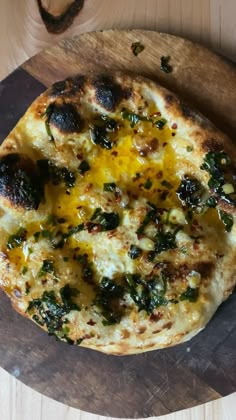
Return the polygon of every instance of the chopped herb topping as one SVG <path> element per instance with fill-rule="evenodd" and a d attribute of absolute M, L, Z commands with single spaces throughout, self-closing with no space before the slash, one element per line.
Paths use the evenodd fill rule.
<path fill-rule="evenodd" d="M 21 274 L 24 275 L 27 273 L 28 269 L 25 265 L 22 269 L 22 270 Z"/>
<path fill-rule="evenodd" d="M 155 205 L 151 204 L 153 203 L 148 202 L 147 204 L 152 208 L 149 210 L 144 218 L 142 223 L 136 232 L 138 236 L 139 235 L 142 234 L 147 226 L 150 222 L 154 222 L 155 223 L 159 221 L 159 215 L 158 210 Z"/>
<path fill-rule="evenodd" d="M 189 300 L 191 302 L 196 302 L 198 298 L 199 294 L 199 290 L 198 288 L 194 288 L 188 287 L 185 292 L 183 292 L 180 296 L 180 301 Z"/>
<path fill-rule="evenodd" d="M 54 185 L 58 185 L 63 182 L 66 186 L 68 188 L 74 187 L 76 178 L 73 172 L 69 170 L 65 167 L 58 167 L 51 161 L 46 159 L 42 159 L 37 161 L 37 164 L 41 175 L 45 182 L 51 181 Z"/>
<path fill-rule="evenodd" d="M 173 185 L 169 182 L 167 180 L 163 180 L 161 183 L 161 185 L 167 188 L 168 189 L 172 189 L 173 187 Z"/>
<path fill-rule="evenodd" d="M 81 162 L 78 168 L 80 175 L 82 175 L 82 176 L 88 171 L 91 169 L 90 166 L 87 161 L 85 161 L 85 160 Z"/>
<path fill-rule="evenodd" d="M 145 189 L 150 190 L 152 186 L 152 182 L 149 177 L 145 182 L 143 186 Z"/>
<path fill-rule="evenodd" d="M 91 139 L 92 140 L 94 144 L 101 146 L 101 147 L 110 150 L 113 146 L 113 142 L 110 137 L 109 132 L 110 134 L 116 130 L 118 126 L 116 121 L 104 115 L 100 115 L 95 117 L 94 123 L 91 127 L 90 133 Z"/>
<path fill-rule="evenodd" d="M 64 318 L 70 311 L 74 310 L 79 311 L 80 309 L 78 305 L 74 303 L 72 299 L 77 293 L 73 287 L 72 289 L 68 283 L 60 291 L 60 299 L 56 296 L 54 291 L 45 291 L 41 297 L 30 301 L 27 311 L 32 317 L 36 322 L 43 326 L 46 325 L 49 335 L 56 335 L 60 334 L 61 338 L 67 338 L 59 333 L 64 332 L 63 331 L 64 324 L 66 320 Z"/>
<path fill-rule="evenodd" d="M 104 183 L 103 187 L 103 191 L 110 192 L 114 192 L 116 189 L 116 184 L 113 182 L 109 183 Z"/>
<path fill-rule="evenodd" d="M 171 73 L 173 69 L 171 65 L 169 63 L 171 57 L 169 56 L 162 56 L 161 59 L 161 63 L 160 68 L 163 72 L 167 73 Z"/>
<path fill-rule="evenodd" d="M 6 245 L 9 250 L 16 248 L 21 246 L 24 241 L 26 240 L 27 230 L 24 228 L 20 227 L 16 233 L 17 234 L 10 235 L 7 241 Z"/>
<path fill-rule="evenodd" d="M 51 273 L 51 274 L 55 275 L 54 262 L 51 260 L 44 260 L 42 266 L 39 271 L 38 276 L 41 277 L 47 274 L 47 273 Z"/>
<path fill-rule="evenodd" d="M 139 42 L 136 42 L 132 43 L 131 47 L 132 53 L 136 56 L 137 56 L 146 48 Z"/>
<path fill-rule="evenodd" d="M 154 121 L 154 126 L 160 130 L 162 130 L 166 124 L 167 122 L 168 121 L 164 118 L 160 118 L 160 119 L 155 122 Z"/>
<path fill-rule="evenodd" d="M 159 231 L 157 233 L 155 237 L 155 246 L 154 251 L 150 251 L 148 255 L 148 258 L 151 262 L 155 257 L 155 256 L 159 254 L 164 251 L 166 251 L 172 249 L 176 249 L 177 247 L 176 239 L 176 235 L 180 229 L 180 227 L 177 227 L 174 232 L 168 231 L 164 231 L 163 227 L 161 227 Z"/>
<path fill-rule="evenodd" d="M 50 122 L 51 116 L 53 112 L 54 104 L 49 104 L 46 109 L 44 113 L 41 116 L 41 118 L 45 118 L 45 125 L 46 131 L 49 137 L 50 141 L 54 141 L 54 138 L 52 134 L 50 126 Z"/>
<path fill-rule="evenodd" d="M 166 290 L 167 281 L 164 275 L 160 276 L 156 276 L 149 280 L 142 279 L 139 275 L 133 274 L 126 274 L 125 278 L 127 285 L 127 290 L 133 300 L 138 307 L 139 311 L 144 310 L 148 313 L 151 314 L 156 307 L 161 306 L 165 306 L 168 304 L 168 300 L 164 297 Z"/>
<path fill-rule="evenodd" d="M 131 124 L 129 125 L 133 128 L 139 121 L 142 121 L 153 122 L 152 119 L 146 116 L 142 116 L 137 114 L 133 112 L 131 112 L 125 109 L 123 109 L 121 113 L 123 119 L 129 120 Z"/>
<path fill-rule="evenodd" d="M 211 175 L 208 183 L 209 188 L 222 200 L 236 207 L 236 195 L 235 191 L 236 187 L 235 182 L 233 175 L 235 170 L 232 165 L 231 159 L 224 151 L 217 153 L 210 152 L 206 154 L 204 158 L 204 162 L 201 166 L 201 170 L 205 170 Z M 225 185 L 230 185 L 229 193 L 227 193 L 227 189 L 225 189 Z"/>
<path fill-rule="evenodd" d="M 228 232 L 230 232 L 232 229 L 234 223 L 233 216 L 229 214 L 224 211 L 220 210 L 218 210 L 218 213 L 220 218 L 225 226 L 225 230 Z"/>
<path fill-rule="evenodd" d="M 137 246 L 132 244 L 130 247 L 130 249 L 128 253 L 128 254 L 131 259 L 135 259 L 141 256 L 142 252 L 142 250 L 138 247 Z"/>
<path fill-rule="evenodd" d="M 118 213 L 114 212 L 109 213 L 107 212 L 97 212 L 95 216 L 95 212 L 91 220 L 93 220 L 101 226 L 101 230 L 104 231 L 112 230 L 117 228 L 119 226 L 120 218 Z"/>
<path fill-rule="evenodd" d="M 101 308 L 102 315 L 105 319 L 103 321 L 103 325 L 111 325 L 120 322 L 121 316 L 122 315 L 121 310 L 116 306 L 120 299 L 122 299 L 124 292 L 124 288 L 120 285 L 117 284 L 112 280 L 104 276 L 101 282 L 99 290 L 98 291 L 94 302 L 97 306 Z"/>
<path fill-rule="evenodd" d="M 192 152 L 193 150 L 193 146 L 189 146 L 189 144 L 186 148 L 187 152 Z"/>
<path fill-rule="evenodd" d="M 187 176 L 184 176 L 178 189 L 176 193 L 178 197 L 182 202 L 185 205 L 189 207 L 194 208 L 198 207 L 201 203 L 201 199 L 203 192 L 203 188 L 200 182 L 196 178 L 190 177 L 186 175 Z"/>
<path fill-rule="evenodd" d="M 33 236 L 34 236 L 35 240 L 35 242 L 38 242 L 40 236 L 40 232 L 35 232 Z"/>

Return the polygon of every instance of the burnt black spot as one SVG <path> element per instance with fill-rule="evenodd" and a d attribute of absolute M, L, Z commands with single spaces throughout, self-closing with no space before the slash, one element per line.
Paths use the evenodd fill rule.
<path fill-rule="evenodd" d="M 40 201 L 43 195 L 43 188 L 39 179 L 35 165 L 30 159 L 22 157 L 18 154 L 10 154 L 0 159 L 0 195 L 8 199 L 14 206 L 26 209 L 27 210 L 37 209 L 40 203 Z"/>
<path fill-rule="evenodd" d="M 117 83 L 109 76 L 100 76 L 99 78 L 95 79 L 93 83 L 95 90 L 95 96 L 98 103 L 108 111 L 114 111 L 116 107 L 122 99 L 127 99 L 127 95 L 130 94 L 127 90 L 123 90 L 121 86 Z"/>
<path fill-rule="evenodd" d="M 60 81 L 57 82 L 52 85 L 50 92 L 50 96 L 57 97 L 63 96 L 64 97 L 71 97 L 83 91 L 83 89 L 85 82 L 85 78 L 83 75 L 79 75 L 72 78 L 67 78 L 66 80 Z"/>
<path fill-rule="evenodd" d="M 60 81 L 53 84 L 50 90 L 50 95 L 53 96 L 60 96 L 65 95 L 66 90 L 67 88 L 67 84 L 65 79 L 64 81 Z"/>
<path fill-rule="evenodd" d="M 83 129 L 84 123 L 76 108 L 73 104 L 69 103 L 58 104 L 54 103 L 53 106 L 52 112 L 50 116 L 49 123 L 53 125 L 58 128 L 58 129 L 64 133 L 72 133 L 79 132 Z"/>

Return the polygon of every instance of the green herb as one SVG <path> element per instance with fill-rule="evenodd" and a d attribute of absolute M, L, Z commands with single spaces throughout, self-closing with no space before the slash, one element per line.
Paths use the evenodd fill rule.
<path fill-rule="evenodd" d="M 187 175 L 183 177 L 180 185 L 176 192 L 177 195 L 184 205 L 194 208 L 198 207 L 201 203 L 201 198 L 203 194 L 203 188 L 201 184 L 196 178 L 192 177 L 188 177 Z"/>
<path fill-rule="evenodd" d="M 29 255 L 33 253 L 33 248 L 29 247 L 28 249 Z"/>
<path fill-rule="evenodd" d="M 135 42 L 133 43 L 132 43 L 131 47 L 132 53 L 136 56 L 137 56 L 143 51 L 145 47 L 139 42 Z"/>
<path fill-rule="evenodd" d="M 199 294 L 199 290 L 198 288 L 194 288 L 188 287 L 185 292 L 183 292 L 180 296 L 180 301 L 189 300 L 191 302 L 196 302 L 198 298 Z"/>
<path fill-rule="evenodd" d="M 177 232 L 180 230 L 180 227 L 177 227 L 174 232 L 170 232 L 170 231 L 165 232 L 162 227 L 159 231 L 158 231 L 155 237 L 155 246 L 154 251 L 151 251 L 148 256 L 149 260 L 153 260 L 156 255 L 162 253 L 160 252 L 166 251 L 171 249 L 175 249 L 177 248 L 176 237 Z"/>
<path fill-rule="evenodd" d="M 47 274 L 47 273 L 51 273 L 51 274 L 55 275 L 54 262 L 51 260 L 44 260 L 42 266 L 39 271 L 38 276 L 41 277 Z"/>
<path fill-rule="evenodd" d="M 116 191 L 116 184 L 113 182 L 109 183 L 104 183 L 103 187 L 103 191 L 109 192 L 113 192 Z"/>
<path fill-rule="evenodd" d="M 102 214 L 102 209 L 100 208 L 96 208 L 93 214 L 92 215 L 90 220 L 92 221 L 96 219 L 101 212 Z"/>
<path fill-rule="evenodd" d="M 58 185 L 63 182 L 64 182 L 67 188 L 70 188 L 74 186 L 76 178 L 74 173 L 65 167 L 58 167 L 51 161 L 46 159 L 42 159 L 37 161 L 37 163 L 39 170 L 41 176 L 45 183 L 46 182 L 51 181 L 54 185 Z"/>
<path fill-rule="evenodd" d="M 45 125 L 46 131 L 49 137 L 50 141 L 54 141 L 54 138 L 51 131 L 50 124 L 51 115 L 52 115 L 54 107 L 54 104 L 49 104 L 46 109 L 45 112 L 41 114 L 41 118 L 42 118 L 46 117 L 45 121 Z"/>
<path fill-rule="evenodd" d="M 173 69 L 171 65 L 169 64 L 170 58 L 170 56 L 162 56 L 161 59 L 161 63 L 160 68 L 163 72 L 167 73 L 171 73 Z"/>
<path fill-rule="evenodd" d="M 232 215 L 225 212 L 226 211 L 218 210 L 218 214 L 220 218 L 225 226 L 225 230 L 228 232 L 230 232 L 232 229 L 234 222 L 234 220 Z"/>
<path fill-rule="evenodd" d="M 77 345 L 80 345 L 84 339 L 85 338 L 79 338 L 76 342 Z"/>
<path fill-rule="evenodd" d="M 136 232 L 137 235 L 143 234 L 145 230 L 145 229 L 150 222 L 154 222 L 155 224 L 158 220 L 159 222 L 159 215 L 158 210 L 155 205 L 149 202 L 147 203 L 151 209 L 147 211 L 147 213 L 142 222 L 140 226 Z"/>
<path fill-rule="evenodd" d="M 54 291 L 45 291 L 41 297 L 30 301 L 27 311 L 32 317 L 36 322 L 40 323 L 40 325 L 46 326 L 49 334 L 52 335 L 56 335 L 61 333 L 63 329 L 65 321 L 64 318 L 71 310 L 80 310 L 79 306 L 73 302 L 72 298 L 75 296 L 75 290 L 68 285 L 65 285 L 60 291 L 60 299 L 56 296 Z M 62 336 L 63 339 L 67 337 Z"/>
<path fill-rule="evenodd" d="M 66 262 L 70 261 L 69 260 L 69 258 L 67 257 L 63 257 L 63 261 Z"/>
<path fill-rule="evenodd" d="M 49 238 L 51 234 L 51 232 L 49 230 L 43 229 L 41 232 L 43 238 Z"/>
<path fill-rule="evenodd" d="M 83 254 L 85 255 L 80 255 L 76 258 L 79 263 L 80 263 L 82 274 L 81 272 L 82 278 L 86 283 L 94 285 L 94 274 L 93 263 L 88 260 L 88 258 L 87 254 Z"/>
<path fill-rule="evenodd" d="M 160 130 L 162 130 L 166 124 L 167 122 L 168 121 L 164 118 L 162 118 L 160 119 L 155 122 L 154 121 L 154 126 Z"/>
<path fill-rule="evenodd" d="M 173 185 L 169 182 L 167 180 L 163 180 L 161 183 L 161 185 L 167 188 L 168 189 L 172 189 L 173 187 Z"/>
<path fill-rule="evenodd" d="M 93 219 L 96 223 L 100 224 L 101 228 L 102 231 L 106 231 L 116 229 L 119 225 L 120 220 L 119 215 L 118 213 L 114 212 L 109 213 L 107 212 L 97 212 L 96 216 L 93 215 Z"/>
<path fill-rule="evenodd" d="M 182 254 L 188 254 L 188 250 L 186 246 L 182 246 L 179 250 Z"/>
<path fill-rule="evenodd" d="M 187 152 L 192 152 L 193 150 L 193 146 L 189 146 L 189 144 L 186 148 Z"/>
<path fill-rule="evenodd" d="M 82 174 L 82 177 L 85 173 L 91 169 L 90 166 L 87 161 L 86 162 L 85 160 L 81 162 L 78 168 L 78 170 L 81 176 Z"/>
<path fill-rule="evenodd" d="M 117 128 L 117 122 L 114 120 L 110 118 L 105 115 L 98 115 L 95 119 L 94 123 L 91 127 L 90 133 L 91 139 L 93 143 L 105 149 L 111 149 L 113 146 L 113 142 L 110 137 L 110 133 L 115 131 Z"/>
<path fill-rule="evenodd" d="M 10 235 L 7 241 L 6 245 L 9 250 L 16 248 L 21 246 L 22 244 L 26 239 L 27 232 L 25 228 L 21 227 L 20 227 L 16 233 L 17 234 Z"/>
<path fill-rule="evenodd" d="M 33 236 L 34 236 L 35 240 L 35 242 L 38 242 L 40 236 L 40 232 L 35 232 Z"/>
<path fill-rule="evenodd" d="M 22 270 L 21 274 L 24 275 L 27 273 L 28 269 L 25 265 L 22 269 Z"/>
<path fill-rule="evenodd" d="M 222 200 L 236 207 L 236 194 L 233 192 L 229 194 L 226 194 L 223 189 L 224 184 L 228 183 L 232 183 L 233 186 L 235 186 L 235 181 L 233 176 L 234 170 L 230 157 L 223 151 L 218 153 L 210 152 L 205 155 L 203 163 L 200 168 L 207 171 L 210 175 L 210 180 L 209 178 L 208 184 L 209 188 Z"/>
<path fill-rule="evenodd" d="M 48 216 L 46 220 L 46 224 L 53 225 L 51 226 L 56 226 L 57 222 L 57 217 L 54 215 L 52 214 Z"/>
<path fill-rule="evenodd" d="M 152 182 L 149 177 L 145 182 L 143 186 L 145 189 L 150 190 L 152 186 Z"/>
<path fill-rule="evenodd" d="M 104 318 L 103 325 L 109 325 L 114 324 L 119 322 L 121 318 L 121 310 L 116 306 L 120 299 L 122 299 L 124 292 L 124 288 L 120 285 L 117 284 L 112 280 L 106 277 L 105 276 L 102 280 L 94 302 L 97 306 L 101 308 L 101 312 Z"/>
<path fill-rule="evenodd" d="M 168 304 L 168 300 L 164 296 L 166 292 L 167 283 L 164 275 L 160 276 L 161 277 L 156 276 L 151 279 L 147 280 L 143 279 L 138 275 L 134 274 L 125 274 L 125 280 L 127 284 L 127 290 L 133 300 L 138 307 L 139 311 L 144 310 L 148 313 L 151 314 L 156 307 L 161 306 L 165 306 Z"/>
<path fill-rule="evenodd" d="M 128 254 L 131 259 L 135 259 L 139 257 L 140 255 L 141 257 L 142 251 L 139 247 L 138 247 L 135 245 L 131 245 Z"/>
<path fill-rule="evenodd" d="M 123 119 L 130 121 L 130 126 L 133 128 L 138 122 L 143 121 L 149 122 L 153 122 L 154 121 L 150 118 L 146 116 L 142 116 L 137 114 L 133 112 L 131 112 L 125 109 L 123 109 L 121 113 Z"/>

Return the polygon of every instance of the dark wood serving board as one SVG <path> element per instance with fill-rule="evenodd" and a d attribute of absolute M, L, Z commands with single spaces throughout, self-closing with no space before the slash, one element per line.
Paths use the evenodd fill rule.
<path fill-rule="evenodd" d="M 236 293 L 232 295 L 220 308 L 205 330 L 189 342 L 170 349 L 150 352 L 142 355 L 121 357 L 104 355 L 97 352 L 57 342 L 39 329 L 36 325 L 18 315 L 11 307 L 7 297 L 1 291 L 0 296 L 0 366 L 28 385 L 46 395 L 69 405 L 87 411 L 108 416 L 133 418 L 160 415 L 201 404 L 229 394 L 236 390 Z M 83 71 L 105 69 L 110 70 L 119 69 L 131 71 L 151 78 L 172 89 L 211 119 L 220 128 L 232 136 L 236 136 L 236 71 L 233 64 L 203 48 L 188 41 L 168 35 L 145 31 L 111 31 L 86 34 L 64 41 L 40 53 L 31 59 L 0 83 L 0 138 L 4 138 L 35 97 L 53 82 Z M 170 55 L 174 73 L 166 74 L 160 71 L 160 59 L 161 55 Z M 131 53 L 131 43 L 139 40 L 146 48 L 137 58 Z"/>

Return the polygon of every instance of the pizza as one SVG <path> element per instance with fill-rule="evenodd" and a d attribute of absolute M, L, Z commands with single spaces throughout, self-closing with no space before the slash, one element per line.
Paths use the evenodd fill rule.
<path fill-rule="evenodd" d="M 119 73 L 79 75 L 56 83 L 37 98 L 0 147 L 0 228 L 0 286 L 9 297 L 14 308 L 57 339 L 111 354 L 133 354 L 175 345 L 191 338 L 204 328 L 222 302 L 231 294 L 236 282 L 236 227 L 235 223 L 236 205 L 236 148 L 230 139 L 220 132 L 205 118 L 180 101 L 174 94 L 148 79 Z"/>

